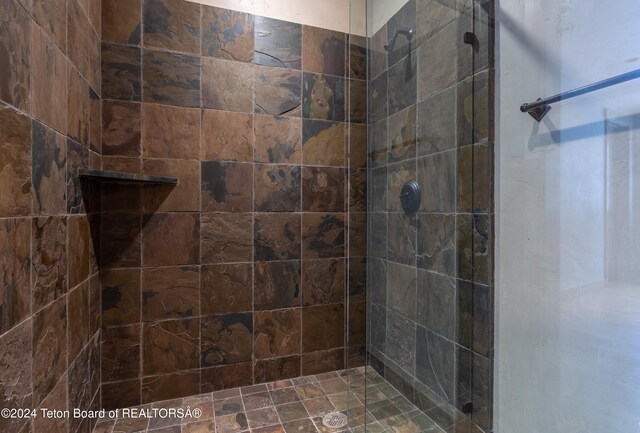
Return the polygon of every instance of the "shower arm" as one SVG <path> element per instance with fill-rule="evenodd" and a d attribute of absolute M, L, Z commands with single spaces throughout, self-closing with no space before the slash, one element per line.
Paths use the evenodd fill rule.
<path fill-rule="evenodd" d="M 388 44 L 384 45 L 385 50 L 389 51 L 389 52 L 393 50 L 395 46 L 397 39 L 399 35 L 405 35 L 409 41 L 413 38 L 415 32 L 413 28 L 400 28 L 398 29 L 397 29 L 392 39 L 389 40 Z"/>

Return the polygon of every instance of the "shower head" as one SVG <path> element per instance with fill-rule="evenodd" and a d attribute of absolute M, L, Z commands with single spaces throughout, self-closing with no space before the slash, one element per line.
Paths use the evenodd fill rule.
<path fill-rule="evenodd" d="M 391 40 L 389 40 L 388 44 L 384 45 L 384 49 L 389 52 L 390 52 L 394 49 L 397 39 L 399 35 L 405 35 L 409 41 L 413 38 L 415 32 L 413 28 L 401 28 L 397 30 Z"/>

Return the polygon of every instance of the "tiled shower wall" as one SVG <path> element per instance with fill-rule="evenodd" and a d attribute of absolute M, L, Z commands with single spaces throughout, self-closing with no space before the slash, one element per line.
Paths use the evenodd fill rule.
<path fill-rule="evenodd" d="M 39 409 L 98 408 L 100 395 L 99 343 L 100 321 L 100 289 L 95 252 L 97 248 L 93 222 L 99 218 L 90 200 L 81 198 L 94 186 L 79 184 L 77 169 L 100 166 L 100 14 L 100 0 L 1 0 L 0 5 L 0 358 L 0 408 Z M 88 432 L 91 428 L 89 419 L 1 418 L 0 429 L 3 433 L 24 432 Z"/>
<path fill-rule="evenodd" d="M 102 77 L 103 169 L 178 177 L 178 186 L 104 186 L 102 198 L 102 402 L 105 407 L 124 406 L 338 369 L 364 363 L 366 216 L 366 76 L 364 38 L 350 38 L 347 34 L 176 0 L 103 0 Z"/>
<path fill-rule="evenodd" d="M 493 98 L 493 2 L 488 0 L 451 2 L 431 0 L 411 0 L 372 36 L 369 68 L 370 148 L 368 323 L 370 363 L 443 428 L 459 432 L 492 431 L 493 306 Z M 416 180 L 422 189 L 422 203 L 417 214 L 407 215 L 402 211 L 399 198 L 401 186 L 408 180 Z M 410 44 L 401 36 L 394 50 L 388 54 L 382 46 L 401 27 L 416 28 L 417 34 Z M 464 32 L 473 32 L 475 40 L 470 45 L 464 42 Z"/>

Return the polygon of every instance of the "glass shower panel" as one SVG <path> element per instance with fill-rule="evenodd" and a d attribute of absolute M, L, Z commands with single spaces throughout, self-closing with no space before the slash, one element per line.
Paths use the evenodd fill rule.
<path fill-rule="evenodd" d="M 499 209 L 497 225 L 498 300 L 496 386 L 496 431 L 503 433 L 520 432 L 538 433 L 601 432 L 633 433 L 640 429 L 640 80 L 631 80 L 553 104 L 549 112 L 539 121 L 518 110 L 519 105 L 640 69 L 640 9 L 636 0 L 563 2 L 547 0 L 532 2 L 502 0 L 500 8 L 500 82 Z"/>
<path fill-rule="evenodd" d="M 433 0 L 387 1 L 371 0 L 367 2 L 368 28 L 368 173 L 367 378 L 365 393 L 369 431 L 491 431 L 491 396 L 493 341 L 491 231 L 493 210 L 491 189 L 492 121 L 492 26 L 493 6 L 491 1 Z"/>

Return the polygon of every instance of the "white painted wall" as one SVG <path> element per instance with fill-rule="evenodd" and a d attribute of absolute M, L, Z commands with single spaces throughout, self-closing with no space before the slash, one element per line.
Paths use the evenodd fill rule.
<path fill-rule="evenodd" d="M 556 104 L 542 124 L 519 111 L 520 104 L 640 68 L 640 6 L 637 0 L 501 0 L 499 11 L 498 105 L 496 258 L 497 297 L 495 399 L 496 432 L 501 433 L 640 432 L 640 235 L 640 80 Z M 624 132 L 605 134 L 605 119 L 616 118 L 629 127 Z"/>

